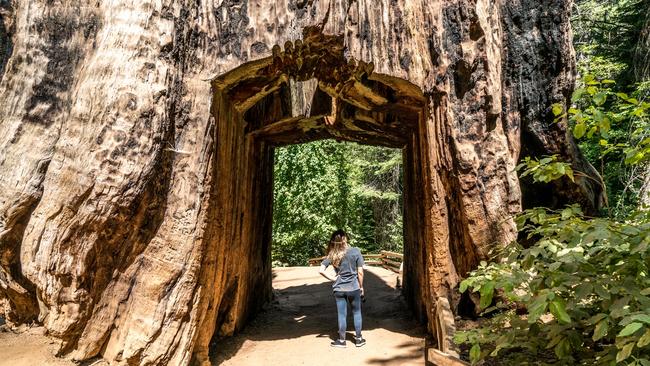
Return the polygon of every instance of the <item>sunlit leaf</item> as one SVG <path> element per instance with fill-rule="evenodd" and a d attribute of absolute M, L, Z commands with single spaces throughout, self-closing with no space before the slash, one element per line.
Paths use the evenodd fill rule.
<path fill-rule="evenodd" d="M 618 337 L 624 337 L 629 336 L 633 334 L 643 327 L 643 324 L 638 322 L 634 322 L 632 323 L 631 323 L 626 326 L 619 332 Z"/>
<path fill-rule="evenodd" d="M 583 123 L 580 123 L 576 124 L 573 130 L 573 134 L 576 139 L 579 139 L 583 137 L 586 131 L 587 126 Z"/>
<path fill-rule="evenodd" d="M 487 308 L 492 302 L 492 300 L 494 292 L 495 283 L 493 281 L 489 281 L 482 286 L 480 290 L 480 307 L 483 309 Z"/>
<path fill-rule="evenodd" d="M 598 93 L 594 95 L 593 100 L 596 105 L 602 105 L 606 102 L 607 98 L 607 94 L 603 92 L 598 92 Z"/>
<path fill-rule="evenodd" d="M 609 324 L 607 319 L 604 319 L 597 323 L 595 327 L 592 339 L 595 341 L 599 341 L 598 340 L 603 338 L 607 333 L 609 328 Z"/>
<path fill-rule="evenodd" d="M 634 347 L 634 343 L 628 343 L 617 353 L 616 358 L 616 362 L 619 363 L 625 360 L 630 356 L 632 351 Z"/>
<path fill-rule="evenodd" d="M 566 307 L 563 301 L 559 299 L 553 301 L 549 304 L 549 308 L 551 312 L 559 322 L 566 324 L 570 323 L 571 319 L 569 315 L 566 311 Z"/>
<path fill-rule="evenodd" d="M 468 282 L 469 281 L 465 280 L 461 282 L 459 289 L 460 292 L 463 293 L 467 290 L 468 286 Z"/>
<path fill-rule="evenodd" d="M 469 354 L 471 363 L 474 364 L 480 360 L 481 349 L 479 344 L 474 344 L 471 348 Z"/>
<path fill-rule="evenodd" d="M 648 329 L 639 339 L 637 343 L 637 346 L 640 348 L 644 347 L 650 344 L 650 329 Z"/>

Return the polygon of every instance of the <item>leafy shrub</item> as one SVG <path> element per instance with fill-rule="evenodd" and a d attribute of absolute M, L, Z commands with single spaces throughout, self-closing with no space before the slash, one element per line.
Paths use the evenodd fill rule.
<path fill-rule="evenodd" d="M 608 207 L 608 214 L 622 219 L 636 207 L 637 196 L 643 184 L 650 160 L 650 103 L 646 100 L 650 94 L 648 82 L 630 86 L 619 87 L 613 80 L 596 78 L 593 74 L 586 73 L 579 81 L 571 100 L 572 105 L 566 108 L 561 104 L 554 104 L 551 108 L 557 122 L 568 122 L 572 132 L 585 156 L 599 171 L 604 181 L 609 203 L 612 202 L 612 207 Z M 579 172 L 574 172 L 578 175 L 584 175 Z"/>
<path fill-rule="evenodd" d="M 623 151 L 625 155 L 625 164 L 637 164 L 650 160 L 650 103 L 639 99 L 634 95 L 629 95 L 623 92 L 618 92 L 611 87 L 616 83 L 612 80 L 597 80 L 593 74 L 587 74 L 582 78 L 580 86 L 573 92 L 572 101 L 574 105 L 565 112 L 564 106 L 560 104 L 554 104 L 551 109 L 557 121 L 562 121 L 567 116 L 572 128 L 573 136 L 577 139 L 593 139 L 596 144 L 602 147 L 602 155 L 606 155 L 615 151 Z M 641 85 L 633 94 L 644 95 Z"/>
<path fill-rule="evenodd" d="M 536 243 L 527 249 L 512 243 L 503 262 L 488 264 L 484 262 L 461 283 L 461 292 L 469 290 L 479 292 L 481 296 L 480 306 L 486 312 L 501 310 L 480 329 L 457 333 L 455 342 L 472 344 L 470 359 L 474 363 L 483 358 L 496 357 L 506 349 L 524 350 L 531 355 L 544 355 L 552 348 L 555 356 L 550 358 L 563 364 L 606 365 L 620 364 L 650 366 L 650 212 L 641 210 L 625 221 L 584 217 L 577 206 L 570 206 L 559 212 L 538 208 L 525 211 L 518 219 L 519 228 Z M 518 315 L 514 304 L 525 306 L 525 316 Z M 500 296 L 493 302 L 494 289 Z"/>

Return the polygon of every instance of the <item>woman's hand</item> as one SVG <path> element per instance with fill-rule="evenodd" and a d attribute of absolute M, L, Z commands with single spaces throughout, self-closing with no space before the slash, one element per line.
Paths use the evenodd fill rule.
<path fill-rule="evenodd" d="M 331 281 L 336 281 L 338 274 L 334 277 L 333 277 L 328 273 L 326 271 L 327 266 L 326 268 L 324 265 L 321 265 L 319 272 L 321 275 Z"/>

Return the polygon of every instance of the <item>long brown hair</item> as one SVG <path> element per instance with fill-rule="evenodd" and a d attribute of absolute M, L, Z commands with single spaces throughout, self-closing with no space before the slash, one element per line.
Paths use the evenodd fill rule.
<path fill-rule="evenodd" d="M 332 235 L 329 242 L 327 250 L 327 257 L 331 262 L 333 266 L 338 268 L 342 259 L 346 252 L 349 247 L 347 234 L 343 230 L 337 229 Z"/>

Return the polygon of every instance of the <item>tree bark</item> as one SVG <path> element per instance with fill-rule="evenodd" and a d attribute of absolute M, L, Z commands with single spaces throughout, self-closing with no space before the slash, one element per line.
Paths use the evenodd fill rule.
<path fill-rule="evenodd" d="M 650 12 L 646 11 L 645 22 L 639 33 L 639 38 L 634 51 L 633 68 L 635 81 L 641 82 L 650 80 Z M 650 8 L 650 1 L 645 1 L 645 3 L 640 3 Z"/>
<path fill-rule="evenodd" d="M 636 46 L 633 65 L 635 78 L 637 82 L 646 82 L 650 81 L 650 12 L 647 12 L 645 24 L 642 30 L 641 29 L 639 40 Z M 640 205 L 646 209 L 650 208 L 650 164 L 646 164 L 644 177 L 640 191 Z M 650 98 L 650 91 L 649 89 L 646 97 Z M 650 2 L 647 3 L 650 7 Z"/>
<path fill-rule="evenodd" d="M 453 298 L 458 280 L 489 255 L 490 250 L 517 237 L 512 217 L 521 210 L 521 191 L 514 169 L 522 150 L 535 155 L 556 153 L 593 176 L 562 124 L 552 124 L 551 103 L 568 101 L 575 78 L 568 2 L 523 0 L 351 1 L 292 0 L 271 2 L 262 0 L 97 2 L 28 0 L 0 9 L 2 42 L 1 60 L 7 60 L 0 84 L 0 237 L 0 295 L 10 322 L 41 321 L 50 334 L 62 340 L 61 352 L 81 361 L 99 355 L 114 364 L 173 365 L 206 362 L 212 334 L 232 335 L 270 295 L 270 171 L 273 144 L 300 142 L 294 138 L 257 144 L 252 131 L 242 130 L 246 111 L 260 107 L 256 85 L 268 85 L 261 78 L 238 90 L 249 94 L 250 105 L 236 107 L 226 89 L 239 74 L 235 67 L 269 77 L 256 60 L 287 56 L 287 48 L 272 47 L 303 38 L 303 29 L 319 25 L 321 34 L 338 38 L 344 58 L 374 63 L 374 74 L 391 76 L 397 85 L 391 88 L 389 79 L 365 79 L 346 90 L 340 105 L 363 109 L 364 103 L 384 103 L 368 97 L 365 87 L 399 90 L 405 95 L 423 96 L 416 132 L 401 133 L 398 124 L 384 140 L 367 125 L 357 133 L 324 126 L 319 134 L 386 145 L 406 144 L 409 173 L 405 230 L 407 234 L 404 288 L 414 307 L 435 333 L 441 299 Z M 588 181 L 558 185 L 554 194 L 596 208 L 603 194 Z M 266 122 L 294 130 L 293 120 L 282 120 L 282 106 L 269 108 Z M 316 58 L 316 63 L 339 65 L 320 89 L 334 93 L 341 61 Z M 308 93 L 292 87 L 290 91 L 304 100 Z M 324 108 L 323 116 L 348 112 Z M 298 118 L 295 123 L 326 123 Z"/>

